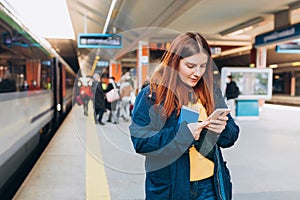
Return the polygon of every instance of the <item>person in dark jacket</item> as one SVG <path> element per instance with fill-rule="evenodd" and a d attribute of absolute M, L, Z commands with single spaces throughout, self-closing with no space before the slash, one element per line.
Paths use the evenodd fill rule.
<path fill-rule="evenodd" d="M 229 171 L 223 159 L 221 149 L 233 146 L 238 137 L 239 129 L 230 114 L 220 116 L 215 120 L 209 120 L 208 116 L 217 108 L 227 108 L 218 83 L 218 77 L 213 72 L 214 67 L 208 43 L 199 33 L 187 32 L 177 36 L 163 56 L 161 63 L 150 79 L 150 84 L 139 92 L 135 102 L 132 117 L 132 122 L 129 128 L 133 145 L 136 152 L 145 156 L 145 164 L 146 174 L 145 187 L 147 200 L 167 199 L 174 200 L 206 199 L 215 200 L 228 200 L 232 198 L 232 185 Z M 199 111 L 199 121 L 188 123 L 184 120 L 179 122 L 180 110 L 183 105 Z"/>
<path fill-rule="evenodd" d="M 232 76 L 230 75 L 228 75 L 227 78 L 227 80 L 225 92 L 226 101 L 228 106 L 231 110 L 231 114 L 234 118 L 235 117 L 236 109 L 236 99 L 239 95 L 239 88 L 237 86 L 236 82 L 232 80 Z"/>
<path fill-rule="evenodd" d="M 106 110 L 105 105 L 105 93 L 102 87 L 102 81 L 100 80 L 100 76 L 99 74 L 95 74 L 94 77 L 95 81 L 93 83 L 93 92 L 95 93 L 94 98 L 94 117 L 95 123 L 99 123 L 100 125 L 104 125 L 106 124 L 102 122 L 103 114 L 104 114 Z"/>
<path fill-rule="evenodd" d="M 12 78 L 10 73 L 9 70 L 7 70 L 4 75 L 3 79 L 1 80 L 0 81 L 0 93 L 11 92 L 16 92 L 16 83 L 14 79 Z"/>

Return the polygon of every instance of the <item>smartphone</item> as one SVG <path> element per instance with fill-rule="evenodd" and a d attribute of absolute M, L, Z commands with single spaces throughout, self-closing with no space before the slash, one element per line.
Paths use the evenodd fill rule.
<path fill-rule="evenodd" d="M 230 109 L 226 108 L 218 108 L 206 119 L 209 120 L 213 119 L 213 120 L 218 118 L 219 116 L 223 115 L 227 115 L 230 111 Z"/>

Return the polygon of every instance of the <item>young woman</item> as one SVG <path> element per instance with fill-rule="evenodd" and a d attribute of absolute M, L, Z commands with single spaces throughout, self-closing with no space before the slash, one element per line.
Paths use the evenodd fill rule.
<path fill-rule="evenodd" d="M 213 71 L 213 63 L 208 43 L 199 33 L 187 32 L 176 37 L 164 55 L 160 64 L 150 79 L 150 85 L 144 88 L 138 95 L 135 102 L 130 128 L 131 138 L 136 152 L 145 156 L 146 179 L 145 183 L 146 199 L 171 199 L 186 200 L 193 199 L 202 200 L 231 199 L 232 189 L 229 172 L 222 157 L 221 148 L 231 147 L 238 138 L 239 129 L 230 115 L 219 116 L 217 120 L 206 120 L 208 116 L 217 108 L 227 108 Z M 199 110 L 199 121 L 191 123 L 184 121 L 178 121 L 181 109 L 183 105 Z"/>

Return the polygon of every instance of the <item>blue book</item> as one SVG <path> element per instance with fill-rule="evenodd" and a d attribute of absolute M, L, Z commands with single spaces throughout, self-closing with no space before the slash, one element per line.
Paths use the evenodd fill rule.
<path fill-rule="evenodd" d="M 179 124 L 184 121 L 186 121 L 188 123 L 198 122 L 199 116 L 199 112 L 190 108 L 186 106 L 182 106 L 178 121 L 178 125 Z"/>

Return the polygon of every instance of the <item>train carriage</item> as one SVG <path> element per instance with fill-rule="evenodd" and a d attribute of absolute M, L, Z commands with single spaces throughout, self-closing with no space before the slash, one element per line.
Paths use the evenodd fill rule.
<path fill-rule="evenodd" d="M 69 66 L 51 47 L 47 41 L 34 35 L 22 24 L 1 4 L 0 9 L 0 70 L 0 141 L 0 195 L 6 190 L 9 181 L 20 168 L 33 152 L 40 148 L 41 141 L 50 141 L 51 136 L 60 124 L 72 106 L 72 96 L 74 83 L 76 76 L 75 72 Z"/>

